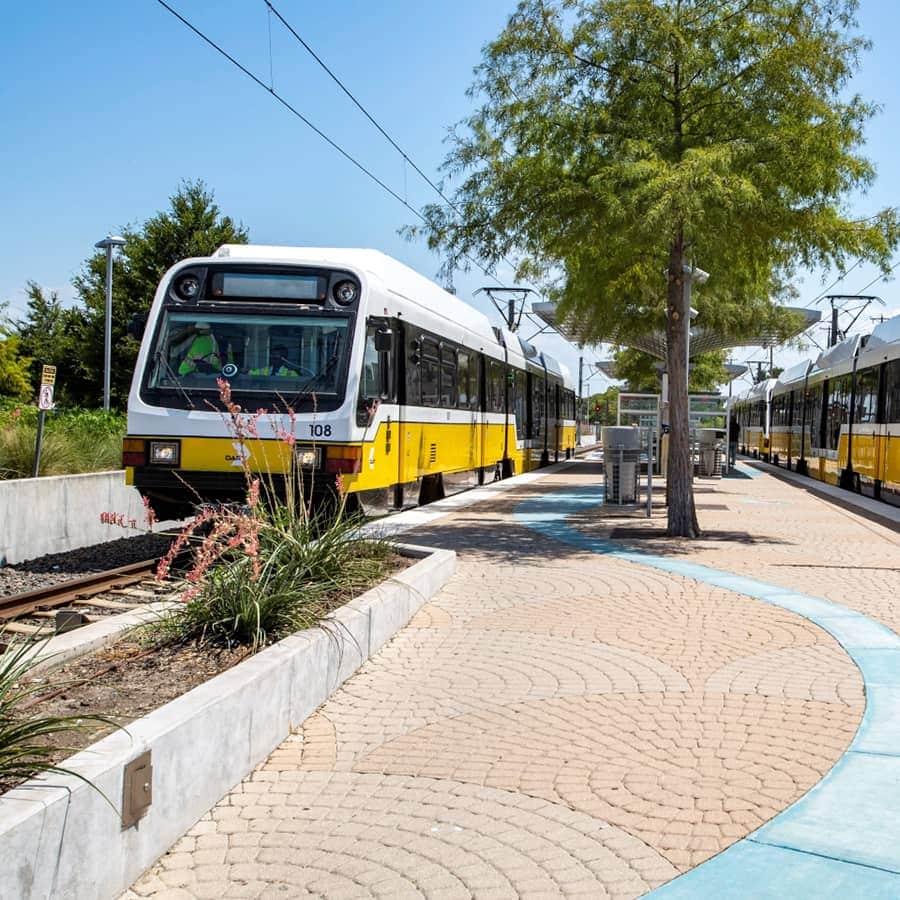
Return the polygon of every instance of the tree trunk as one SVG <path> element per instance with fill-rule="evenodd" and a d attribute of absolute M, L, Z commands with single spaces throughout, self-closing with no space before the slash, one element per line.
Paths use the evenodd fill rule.
<path fill-rule="evenodd" d="M 667 319 L 667 365 L 669 389 L 669 411 L 668 418 L 670 426 L 667 463 L 668 535 L 694 538 L 700 535 L 696 514 L 692 487 L 693 465 L 690 453 L 688 390 L 688 330 L 690 326 L 690 291 L 685 289 L 685 283 L 692 276 L 684 274 L 684 238 L 680 233 L 671 246 L 668 274 Z"/>

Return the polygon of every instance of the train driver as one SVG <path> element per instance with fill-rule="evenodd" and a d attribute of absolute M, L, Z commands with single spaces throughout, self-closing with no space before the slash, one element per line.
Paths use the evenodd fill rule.
<path fill-rule="evenodd" d="M 218 344 L 208 322 L 198 322 L 193 325 L 194 336 L 185 356 L 179 365 L 178 372 L 181 376 L 202 372 L 212 372 L 218 370 L 219 356 Z"/>
<path fill-rule="evenodd" d="M 282 377 L 287 376 L 291 376 L 295 374 L 294 370 L 285 364 L 290 361 L 287 357 L 288 349 L 284 344 L 273 344 L 270 350 L 269 361 L 268 365 L 248 370 L 250 375 L 273 375 Z"/>

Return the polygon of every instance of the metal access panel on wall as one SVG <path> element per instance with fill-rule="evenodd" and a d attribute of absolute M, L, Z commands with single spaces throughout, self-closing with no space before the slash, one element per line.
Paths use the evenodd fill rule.
<path fill-rule="evenodd" d="M 122 828 L 125 829 L 135 825 L 146 812 L 152 802 L 152 775 L 151 752 L 147 751 L 127 764 L 124 771 L 123 786 Z"/>

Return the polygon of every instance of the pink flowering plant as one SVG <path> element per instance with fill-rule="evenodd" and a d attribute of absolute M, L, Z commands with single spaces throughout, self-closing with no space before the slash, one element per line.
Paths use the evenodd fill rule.
<path fill-rule="evenodd" d="M 240 453 L 246 482 L 245 502 L 236 506 L 203 507 L 181 531 L 158 567 L 158 578 L 166 579 L 176 559 L 186 552 L 192 556 L 180 605 L 155 625 L 167 638 L 219 646 L 245 645 L 253 651 L 285 635 L 317 624 L 336 606 L 383 579 L 392 564 L 393 548 L 387 541 L 360 536 L 358 516 L 349 514 L 341 480 L 335 481 L 328 504 L 314 505 L 312 485 L 305 483 L 294 452 L 296 419 L 292 410 L 274 416 L 261 409 L 248 415 L 234 402 L 228 383 L 220 380 L 220 394 L 229 430 L 242 449 L 247 442 L 261 440 L 260 432 L 268 421 L 272 445 L 289 451 L 280 455 L 289 460 L 283 472 L 252 472 L 249 463 L 250 453 Z"/>

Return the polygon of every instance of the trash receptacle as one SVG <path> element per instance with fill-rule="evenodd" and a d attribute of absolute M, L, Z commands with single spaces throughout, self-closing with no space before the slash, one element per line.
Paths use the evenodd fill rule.
<path fill-rule="evenodd" d="M 617 426 L 605 426 L 602 430 L 602 438 L 604 458 L 605 492 L 605 503 L 632 504 L 638 502 L 638 488 L 640 445 L 640 432 L 637 428 Z"/>
<path fill-rule="evenodd" d="M 699 454 L 699 475 L 706 477 L 722 477 L 724 464 L 725 438 L 726 433 L 724 429 L 710 428 L 699 428 L 698 432 Z"/>

